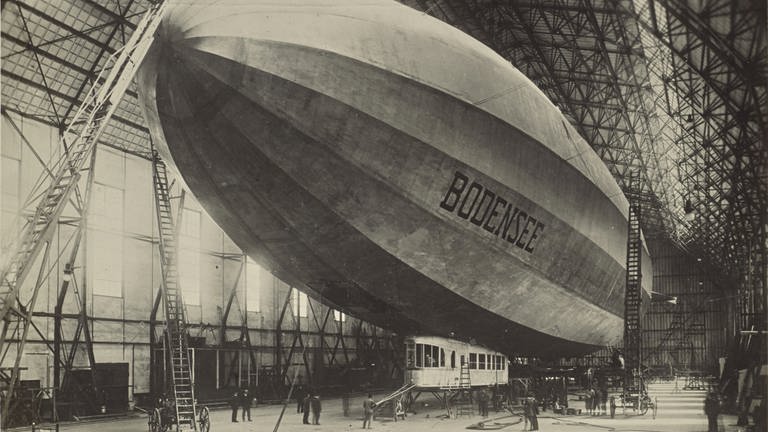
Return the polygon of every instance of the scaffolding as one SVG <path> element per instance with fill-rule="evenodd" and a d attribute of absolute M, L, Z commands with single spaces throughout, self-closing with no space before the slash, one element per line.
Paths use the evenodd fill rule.
<path fill-rule="evenodd" d="M 75 232 L 71 239 L 73 244 L 65 269 L 65 276 L 57 308 L 66 295 L 80 243 L 83 236 L 96 144 L 116 110 L 149 48 L 161 19 L 163 10 L 161 2 L 150 8 L 131 37 L 120 51 L 115 53 L 96 79 L 73 118 L 61 135 L 60 144 L 64 151 L 60 159 L 51 166 L 47 167 L 27 201 L 35 208 L 29 215 L 23 215 L 25 220 L 15 241 L 3 256 L 0 266 L 0 319 L 3 323 L 0 339 L 0 363 L 5 364 L 6 356 L 13 355 L 13 365 L 4 370 L 0 376 L 6 397 L 3 401 L 3 417 L 7 422 L 16 395 L 15 391 L 20 377 L 20 364 L 30 329 L 34 327 L 32 320 L 40 288 L 48 279 L 53 268 L 50 263 L 59 259 L 53 249 L 54 234 L 69 203 L 73 204 L 78 216 L 67 220 L 68 224 L 75 227 Z M 87 325 L 83 325 L 85 320 L 85 308 L 81 307 L 81 316 L 77 328 L 86 334 L 86 344 L 90 346 Z M 81 192 L 79 182 L 86 171 L 89 175 L 85 193 Z M 25 285 L 26 279 L 36 272 L 32 286 Z M 55 376 L 59 379 L 60 358 L 57 356 Z M 91 369 L 95 366 L 92 351 L 89 347 Z M 56 355 L 60 355 L 60 343 L 53 348 Z M 73 346 L 70 357 L 76 352 Z M 60 338 L 60 326 L 56 333 Z"/>

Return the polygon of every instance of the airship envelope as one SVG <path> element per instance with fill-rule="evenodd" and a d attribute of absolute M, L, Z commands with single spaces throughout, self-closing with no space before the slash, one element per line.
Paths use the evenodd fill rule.
<path fill-rule="evenodd" d="M 603 163 L 545 95 L 509 62 L 473 38 L 426 14 L 390 1 L 223 1 L 173 1 L 139 75 L 139 96 L 156 146 L 212 217 L 242 249 L 282 279 L 355 316 L 399 332 L 471 338 L 501 351 L 545 356 L 578 354 L 621 342 L 623 325 L 628 202 Z M 643 251 L 644 287 L 651 286 L 650 258 Z"/>

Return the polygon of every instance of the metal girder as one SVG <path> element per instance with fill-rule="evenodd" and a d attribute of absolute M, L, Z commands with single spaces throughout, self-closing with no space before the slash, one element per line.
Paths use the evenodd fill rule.
<path fill-rule="evenodd" d="M 28 86 L 48 92 L 54 97 L 59 98 L 74 105 L 78 105 L 83 102 L 70 96 L 52 89 L 47 88 L 46 86 L 30 79 L 25 78 L 16 74 L 6 70 L 2 70 L 2 75 L 23 83 Z M 142 132 L 149 134 L 149 130 L 145 127 L 134 122 L 117 115 L 112 115 L 112 120 L 113 120 Z"/>
<path fill-rule="evenodd" d="M 8 0 L 8 2 L 16 4 L 20 8 L 37 16 L 70 34 L 74 35 L 101 49 L 106 51 L 110 54 L 114 53 L 115 49 L 91 36 L 86 32 L 79 30 L 64 23 L 54 17 L 35 8 L 19 0 Z"/>
<path fill-rule="evenodd" d="M 80 0 L 102 13 L 109 16 L 120 24 L 129 28 L 132 30 L 136 30 L 136 25 L 129 21 L 124 14 L 116 13 L 113 11 L 92 0 Z M 127 6 L 125 9 L 126 13 L 130 6 Z"/>
<path fill-rule="evenodd" d="M 63 59 L 43 49 L 38 45 L 34 45 L 30 42 L 26 42 L 11 35 L 3 31 L 1 34 L 3 39 L 12 42 L 24 50 L 16 51 L 5 55 L 1 58 L 5 59 L 11 56 L 18 55 L 28 50 L 54 62 L 66 68 L 68 68 L 84 76 L 81 78 L 86 82 L 90 80 L 96 79 L 97 75 L 95 71 L 86 69 Z M 138 93 L 131 90 L 126 90 L 125 94 L 135 99 L 138 99 Z"/>
<path fill-rule="evenodd" d="M 64 67 L 69 68 L 85 76 L 82 79 L 95 78 L 95 74 L 90 74 L 90 71 L 54 55 L 29 41 L 25 41 L 17 38 L 4 31 L 0 32 L 3 40 L 9 41 L 19 46 L 21 50 L 6 54 L 2 56 L 4 60 L 12 56 L 19 55 L 28 50 L 32 52 L 55 62 Z"/>
<path fill-rule="evenodd" d="M 219 344 L 222 345 L 226 342 L 226 335 L 227 323 L 233 302 L 237 296 L 237 289 L 243 273 L 246 267 L 247 255 L 241 255 L 240 263 L 240 267 L 237 273 L 237 276 L 229 292 L 224 310 L 221 317 L 220 333 L 219 338 Z M 248 313 L 240 309 L 241 319 L 245 321 Z M 238 304 L 240 307 L 240 303 L 238 300 Z M 247 327 L 247 322 L 244 323 Z"/>

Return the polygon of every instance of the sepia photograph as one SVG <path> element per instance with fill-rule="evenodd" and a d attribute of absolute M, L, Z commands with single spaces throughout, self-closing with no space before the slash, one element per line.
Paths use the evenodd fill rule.
<path fill-rule="evenodd" d="M 768 432 L 768 315 L 768 3 L 764 0 L 2 0 L 0 35 L 0 431 L 19 432 L 347 432 L 360 429 L 396 432 L 489 430 L 559 432 Z"/>

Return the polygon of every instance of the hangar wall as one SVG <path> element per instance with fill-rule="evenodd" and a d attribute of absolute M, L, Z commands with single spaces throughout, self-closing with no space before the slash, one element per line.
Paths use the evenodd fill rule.
<path fill-rule="evenodd" d="M 715 374 L 719 357 L 726 355 L 727 342 L 734 335 L 733 308 L 734 296 L 726 294 L 729 287 L 718 287 L 707 263 L 679 249 L 668 240 L 653 238 L 648 241 L 654 269 L 653 291 L 677 298 L 677 303 L 659 302 L 651 303 L 643 322 L 643 360 L 645 364 L 657 369 L 662 373 L 671 366 L 677 370 L 704 371 Z"/>

